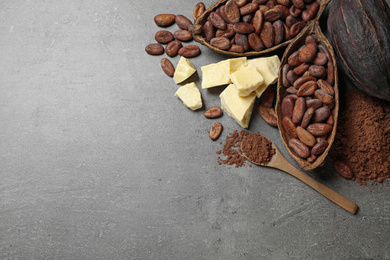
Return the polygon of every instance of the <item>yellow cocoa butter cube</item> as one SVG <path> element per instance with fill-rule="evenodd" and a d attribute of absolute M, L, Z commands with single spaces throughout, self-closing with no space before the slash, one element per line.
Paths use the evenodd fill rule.
<path fill-rule="evenodd" d="M 264 79 L 260 73 L 258 71 L 255 66 L 249 64 L 246 66 L 241 68 L 235 72 L 231 73 L 231 78 L 234 85 L 237 87 L 239 96 L 247 96 L 257 89 L 260 85 L 264 83 Z"/>
<path fill-rule="evenodd" d="M 196 110 L 202 107 L 202 101 L 201 94 L 198 88 L 194 82 L 191 82 L 179 88 L 175 94 L 175 96 L 179 97 L 182 101 L 185 106 L 193 110 Z"/>
<path fill-rule="evenodd" d="M 175 83 L 178 84 L 184 81 L 190 77 L 190 76 L 196 72 L 196 70 L 192 63 L 189 60 L 182 56 L 180 59 L 175 71 L 174 74 L 173 78 Z"/>
<path fill-rule="evenodd" d="M 278 78 L 278 74 L 280 65 L 280 61 L 279 56 L 275 55 L 273 56 L 261 58 L 257 58 L 248 60 L 248 64 L 254 65 L 263 77 L 264 78 L 264 82 L 257 90 L 256 88 L 256 93 L 257 97 L 260 97 L 261 95 L 268 86 L 277 82 Z"/>
<path fill-rule="evenodd" d="M 241 57 L 239 58 L 235 58 L 229 59 L 216 63 L 211 64 L 201 67 L 202 73 L 202 89 L 205 89 L 225 85 L 232 83 L 231 78 L 231 73 L 236 71 L 241 68 L 247 65 L 247 57 Z"/>
<path fill-rule="evenodd" d="M 243 97 L 239 95 L 239 91 L 234 84 L 230 84 L 220 95 L 221 103 L 221 108 L 230 116 L 236 120 L 236 122 L 244 128 L 248 128 L 250 121 L 255 101 L 257 95 L 253 92 L 247 96 Z"/>

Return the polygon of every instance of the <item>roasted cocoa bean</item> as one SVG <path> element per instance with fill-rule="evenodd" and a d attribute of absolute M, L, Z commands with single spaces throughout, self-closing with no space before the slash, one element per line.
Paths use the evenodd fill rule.
<path fill-rule="evenodd" d="M 264 120 L 266 122 L 270 125 L 276 127 L 277 127 L 277 116 L 275 111 L 274 108 L 269 108 L 265 106 L 262 104 L 260 104 L 257 110 L 260 115 Z"/>
<path fill-rule="evenodd" d="M 319 89 L 315 91 L 314 95 L 325 104 L 330 104 L 334 103 L 334 99 L 332 95 L 331 95 L 325 91 L 321 89 Z"/>
<path fill-rule="evenodd" d="M 292 38 L 293 38 L 298 35 L 301 30 L 306 26 L 306 22 L 304 21 L 300 21 L 298 22 L 293 24 L 290 28 L 290 34 Z"/>
<path fill-rule="evenodd" d="M 244 51 L 243 47 L 239 45 L 231 44 L 231 48 L 230 46 L 229 50 L 231 52 L 243 53 Z"/>
<path fill-rule="evenodd" d="M 311 100 L 306 100 L 306 107 L 309 108 L 313 108 L 315 110 L 323 106 L 323 103 L 318 99 L 309 99 Z"/>
<path fill-rule="evenodd" d="M 220 15 L 215 12 L 211 12 L 209 16 L 209 20 L 213 25 L 214 26 L 219 29 L 225 30 L 227 28 L 227 24 L 224 19 Z"/>
<path fill-rule="evenodd" d="M 290 17 L 289 15 L 286 19 L 286 25 L 290 28 L 295 24 L 303 20 L 300 20 L 302 19 L 296 18 L 294 17 L 290 15 Z"/>
<path fill-rule="evenodd" d="M 274 35 L 274 45 L 278 45 L 279 44 L 283 41 L 284 35 L 284 28 L 283 24 L 281 20 L 278 20 L 273 23 L 275 37 Z"/>
<path fill-rule="evenodd" d="M 329 94 L 333 96 L 335 95 L 335 91 L 333 87 L 326 81 L 321 79 L 320 78 L 317 82 L 318 85 L 320 89 L 325 91 Z"/>
<path fill-rule="evenodd" d="M 252 25 L 253 25 L 255 29 L 255 33 L 259 35 L 262 29 L 264 18 L 264 16 L 261 10 L 257 10 L 254 15 L 253 19 L 252 20 Z"/>
<path fill-rule="evenodd" d="M 327 66 L 327 82 L 332 85 L 333 85 L 335 80 L 334 68 L 333 61 L 332 63 L 329 59 L 328 61 Z"/>
<path fill-rule="evenodd" d="M 159 30 L 161 31 L 157 31 L 155 35 L 155 39 L 158 43 L 165 44 L 170 42 L 174 40 L 174 35 L 169 31 L 163 30 Z"/>
<path fill-rule="evenodd" d="M 289 96 L 287 96 L 283 99 L 281 107 L 282 116 L 285 117 L 292 118 L 293 111 L 294 107 L 294 103 L 295 103 L 294 99 Z"/>
<path fill-rule="evenodd" d="M 307 162 L 312 163 L 319 157 L 317 156 L 312 154 L 307 158 Z"/>
<path fill-rule="evenodd" d="M 311 76 L 307 76 L 303 75 L 294 82 L 293 86 L 298 89 L 305 83 L 309 81 L 316 81 L 316 78 L 315 78 Z"/>
<path fill-rule="evenodd" d="M 217 138 L 221 135 L 223 128 L 222 124 L 218 122 L 217 122 L 213 124 L 209 133 L 210 138 L 214 141 L 214 140 L 219 139 Z"/>
<path fill-rule="evenodd" d="M 259 5 L 259 10 L 261 10 L 263 14 L 270 9 L 271 8 L 269 8 L 265 5 Z"/>
<path fill-rule="evenodd" d="M 233 0 L 229 0 L 226 4 L 224 10 L 225 15 L 229 22 L 229 23 L 234 24 L 239 22 L 241 17 L 240 12 L 240 8 L 237 3 Z"/>
<path fill-rule="evenodd" d="M 305 62 L 310 62 L 315 58 L 317 51 L 317 44 L 312 42 L 310 43 L 305 45 L 303 49 L 300 51 L 299 56 L 300 61 Z"/>
<path fill-rule="evenodd" d="M 243 16 L 248 14 L 253 13 L 257 11 L 259 7 L 258 4 L 254 3 L 249 3 L 245 5 L 240 8 L 240 14 Z"/>
<path fill-rule="evenodd" d="M 204 3 L 202 2 L 200 2 L 194 7 L 193 12 L 193 17 L 194 21 L 201 15 L 205 12 L 206 9 Z"/>
<path fill-rule="evenodd" d="M 314 113 L 314 110 L 311 106 L 309 109 L 308 107 L 302 119 L 301 126 L 301 127 L 305 129 L 310 123 L 312 117 Z"/>
<path fill-rule="evenodd" d="M 175 20 L 176 23 L 179 27 L 180 28 L 184 30 L 188 30 L 188 27 L 193 24 L 188 18 L 183 15 L 176 15 Z"/>
<path fill-rule="evenodd" d="M 178 40 L 174 40 L 167 44 L 165 51 L 168 56 L 173 57 L 177 55 L 179 50 L 182 48 L 182 43 L 179 41 Z"/>
<path fill-rule="evenodd" d="M 328 59 L 327 58 L 326 54 L 319 52 L 317 52 L 316 56 L 312 62 L 312 63 L 316 65 L 320 65 L 322 66 L 326 64 Z"/>
<path fill-rule="evenodd" d="M 234 38 L 235 44 L 240 45 L 244 50 L 244 52 L 248 51 L 250 48 L 249 42 L 248 41 L 248 37 L 244 34 L 236 33 Z"/>
<path fill-rule="evenodd" d="M 297 89 L 296 89 L 293 87 L 288 87 L 287 89 L 286 87 L 286 92 L 292 94 L 296 94 L 297 93 Z"/>
<path fill-rule="evenodd" d="M 296 130 L 296 125 L 292 122 L 291 118 L 288 117 L 284 117 L 282 121 L 282 124 L 286 134 L 291 138 L 298 138 Z"/>
<path fill-rule="evenodd" d="M 289 8 L 289 12 L 291 16 L 296 18 L 300 17 L 300 16 L 302 12 L 302 10 L 298 8 L 294 5 L 291 5 L 290 10 Z"/>
<path fill-rule="evenodd" d="M 326 75 L 326 71 L 325 67 L 318 65 L 311 65 L 309 68 L 309 72 L 311 76 L 313 76 L 317 78 L 321 78 L 325 76 Z"/>
<path fill-rule="evenodd" d="M 300 157 L 305 159 L 309 157 L 311 153 L 308 147 L 298 139 L 293 138 L 289 140 L 288 145 L 291 150 Z"/>
<path fill-rule="evenodd" d="M 276 7 L 270 9 L 264 13 L 264 19 L 265 21 L 274 22 L 274 21 L 282 19 L 283 15 L 283 11 L 280 9 Z"/>
<path fill-rule="evenodd" d="M 299 140 L 306 145 L 310 147 L 311 147 L 315 146 L 317 142 L 315 137 L 310 133 L 306 130 L 300 126 L 299 125 L 296 129 L 297 135 Z"/>
<path fill-rule="evenodd" d="M 183 42 L 191 41 L 193 38 L 192 33 L 187 30 L 179 30 L 175 31 L 173 35 L 175 36 L 173 37 L 180 41 L 185 41 Z"/>
<path fill-rule="evenodd" d="M 331 112 L 328 106 L 323 106 L 314 111 L 314 114 L 312 118 L 312 122 L 317 123 L 323 122 L 328 119 L 331 113 Z"/>
<path fill-rule="evenodd" d="M 343 178 L 350 179 L 354 177 L 354 174 L 352 170 L 347 164 L 340 161 L 335 161 L 334 163 L 334 167 L 335 169 Z"/>
<path fill-rule="evenodd" d="M 317 83 L 314 81 L 309 81 L 307 82 L 306 82 L 298 89 L 297 94 L 299 96 L 309 96 L 313 95 L 315 91 L 316 91 L 318 87 L 317 88 Z"/>
<path fill-rule="evenodd" d="M 234 36 L 236 32 L 233 30 L 233 26 L 232 24 L 228 24 L 227 29 L 224 30 L 218 29 L 215 34 L 216 37 L 223 37 L 230 38 Z"/>
<path fill-rule="evenodd" d="M 294 69 L 294 73 L 297 75 L 301 75 L 307 71 L 311 65 L 309 64 L 311 63 L 302 63 L 302 64 L 298 66 L 295 68 Z"/>
<path fill-rule="evenodd" d="M 205 39 L 209 42 L 211 39 L 215 37 L 215 28 L 211 22 L 210 21 L 206 21 L 206 22 L 203 27 L 203 31 Z"/>
<path fill-rule="evenodd" d="M 304 2 L 302 1 L 304 0 L 292 0 L 293 5 L 297 7 L 296 8 L 300 9 L 304 9 L 306 6 Z"/>
<path fill-rule="evenodd" d="M 328 135 L 324 135 L 316 137 L 317 144 L 318 143 L 322 141 L 327 141 L 327 139 Z"/>
<path fill-rule="evenodd" d="M 306 9 L 302 11 L 302 16 L 301 14 L 302 20 L 306 21 L 306 22 L 311 20 L 314 19 L 319 9 L 319 3 L 315 2 L 311 4 L 306 6 Z"/>
<path fill-rule="evenodd" d="M 286 25 L 287 24 L 283 22 L 284 30 L 284 40 L 287 41 L 291 39 L 290 30 L 290 28 Z"/>
<path fill-rule="evenodd" d="M 261 39 L 264 44 L 267 48 L 271 48 L 274 44 L 275 33 L 274 32 L 274 28 L 272 24 L 270 22 L 266 21 L 267 22 L 264 22 L 262 30 L 260 34 Z"/>
<path fill-rule="evenodd" d="M 251 33 L 250 35 L 249 33 L 248 40 L 249 46 L 255 51 L 260 51 L 266 48 L 265 47 L 265 46 L 260 37 L 260 36 L 255 33 Z"/>
<path fill-rule="evenodd" d="M 274 7 L 279 9 L 282 10 L 283 14 L 281 18 L 283 20 L 285 20 L 287 17 L 288 16 L 290 15 L 289 10 L 290 9 L 283 5 L 277 5 Z"/>
<path fill-rule="evenodd" d="M 153 55 L 160 55 L 164 53 L 164 48 L 161 44 L 153 43 L 154 44 L 150 44 L 145 47 L 145 50 L 148 54 Z"/>
<path fill-rule="evenodd" d="M 329 133 L 333 130 L 333 128 L 332 126 L 325 123 L 313 123 L 308 126 L 307 129 L 312 135 L 317 136 L 327 135 Z"/>
<path fill-rule="evenodd" d="M 187 58 L 191 58 L 196 56 L 200 54 L 200 50 L 198 46 L 196 45 L 189 45 L 182 47 L 178 52 L 179 55 L 184 57 Z"/>
<path fill-rule="evenodd" d="M 293 85 L 294 83 L 299 77 L 293 70 L 289 70 L 291 71 L 288 71 L 287 75 L 287 79 L 290 84 Z"/>
<path fill-rule="evenodd" d="M 155 24 L 161 27 L 166 27 L 172 25 L 175 21 L 175 17 L 177 17 L 173 14 L 159 14 L 154 17 Z"/>
<path fill-rule="evenodd" d="M 284 87 L 288 88 L 290 85 L 290 83 L 287 77 L 287 74 L 291 67 L 287 62 L 283 67 L 282 70 L 282 83 Z"/>
<path fill-rule="evenodd" d="M 237 4 L 240 8 L 241 7 L 245 5 L 246 3 L 247 5 L 248 0 L 234 0 Z M 265 1 L 267 0 L 263 0 L 261 1 Z"/>
<path fill-rule="evenodd" d="M 292 116 L 292 121 L 296 124 L 300 124 L 302 120 L 304 114 L 306 110 L 306 103 L 304 98 L 303 97 L 299 97 L 295 102 L 295 103 Z"/>
<path fill-rule="evenodd" d="M 303 63 L 299 58 L 299 54 L 300 52 L 298 51 L 296 51 L 292 53 L 288 58 L 288 64 L 294 67 L 297 66 L 298 66 Z"/>
<path fill-rule="evenodd" d="M 174 74 L 175 70 L 173 65 L 169 59 L 165 58 L 162 58 L 160 64 L 161 62 L 161 66 L 163 70 L 168 76 L 172 77 Z"/>
<path fill-rule="evenodd" d="M 275 0 L 281 5 L 286 6 L 290 6 L 292 2 L 290 1 L 292 0 Z"/>
<path fill-rule="evenodd" d="M 318 156 L 322 154 L 327 148 L 329 144 L 327 141 L 321 141 L 316 144 L 315 145 L 311 150 L 311 154 L 316 155 L 314 156 Z"/>
<path fill-rule="evenodd" d="M 332 114 L 331 113 L 326 122 L 326 123 L 332 126 L 334 126 L 334 118 Z"/>
<path fill-rule="evenodd" d="M 224 37 L 215 37 L 210 40 L 210 44 L 215 47 L 222 50 L 228 50 L 231 46 L 230 40 Z"/>
<path fill-rule="evenodd" d="M 206 118 L 212 119 L 220 117 L 223 115 L 223 112 L 221 108 L 217 106 L 213 106 L 206 110 L 203 114 Z"/>
<path fill-rule="evenodd" d="M 252 21 L 252 19 L 254 15 L 254 13 L 253 13 L 246 15 L 242 16 L 241 20 L 243 21 L 241 22 L 247 23 L 251 23 Z"/>
<path fill-rule="evenodd" d="M 250 24 L 241 22 L 240 22 L 233 25 L 233 29 L 236 33 L 247 34 L 253 33 L 255 30 L 254 26 Z"/>

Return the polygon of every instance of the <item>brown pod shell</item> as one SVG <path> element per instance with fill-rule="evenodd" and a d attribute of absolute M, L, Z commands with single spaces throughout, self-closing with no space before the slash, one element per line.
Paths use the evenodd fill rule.
<path fill-rule="evenodd" d="M 306 170 L 312 170 L 322 165 L 322 164 L 328 155 L 334 141 L 337 128 L 337 123 L 339 108 L 339 91 L 336 61 L 332 46 L 320 30 L 319 21 L 315 21 L 309 23 L 304 30 L 300 32 L 298 37 L 294 39 L 292 43 L 287 47 L 282 58 L 279 70 L 279 76 L 277 88 L 277 93 L 276 110 L 278 117 L 278 128 L 284 144 L 288 152 L 298 164 L 301 169 Z M 282 106 L 284 98 L 288 95 L 282 81 L 283 77 L 283 66 L 288 63 L 288 59 L 290 55 L 306 44 L 304 39 L 311 34 L 316 40 L 318 45 L 320 44 L 326 48 L 331 56 L 331 61 L 334 65 L 334 83 L 333 87 L 335 92 L 334 99 L 334 106 L 331 113 L 334 120 L 334 125 L 324 124 L 327 125 L 326 129 L 322 133 L 323 135 L 327 134 L 327 140 L 328 144 L 325 150 L 314 160 L 309 161 L 297 155 L 288 145 L 291 138 L 287 133 L 283 127 L 283 123 Z M 323 106 L 322 102 L 315 99 L 308 100 L 305 100 L 307 108 L 311 107 L 314 109 L 315 104 Z M 317 131 L 317 135 L 322 132 Z M 306 127 L 310 128 L 310 124 Z M 322 52 L 320 48 L 317 49 Z M 311 77 L 315 80 L 317 78 Z M 319 127 L 320 131 L 321 127 Z"/>

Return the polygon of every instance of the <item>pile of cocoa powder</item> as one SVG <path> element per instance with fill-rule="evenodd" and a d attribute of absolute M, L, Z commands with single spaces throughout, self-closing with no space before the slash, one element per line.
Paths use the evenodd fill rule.
<path fill-rule="evenodd" d="M 351 89 L 342 95 L 340 101 L 340 107 L 336 138 L 333 147 L 333 156 L 336 160 L 344 162 L 348 164 L 354 173 L 352 180 L 356 180 L 359 185 L 376 184 L 386 182 L 387 184 L 390 177 L 390 103 L 369 96 Z"/>
<path fill-rule="evenodd" d="M 243 140 L 241 144 L 241 152 L 246 155 L 249 160 L 255 164 L 266 165 L 270 162 L 273 156 L 276 152 L 272 146 L 272 142 L 265 137 L 259 134 L 248 134 Z"/>
<path fill-rule="evenodd" d="M 241 143 L 245 136 L 247 136 L 249 133 L 243 130 L 242 129 L 239 133 L 236 129 L 234 132 L 228 134 L 226 137 L 223 148 L 222 150 L 218 150 L 216 154 L 221 155 L 221 154 L 225 156 L 224 160 L 219 156 L 218 159 L 218 164 L 220 165 L 224 164 L 229 165 L 235 165 L 236 168 L 240 167 L 245 166 L 247 165 L 247 161 L 245 157 L 241 154 L 240 147 Z"/>

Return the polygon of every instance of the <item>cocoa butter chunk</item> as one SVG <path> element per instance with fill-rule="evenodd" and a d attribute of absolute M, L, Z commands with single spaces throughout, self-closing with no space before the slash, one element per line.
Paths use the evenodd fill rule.
<path fill-rule="evenodd" d="M 196 70 L 192 63 L 189 60 L 182 56 L 180 59 L 176 69 L 174 73 L 174 80 L 176 84 L 178 84 L 184 81 L 190 77 L 190 76 L 196 72 Z"/>
<path fill-rule="evenodd" d="M 200 91 L 199 90 L 195 83 L 192 82 L 185 85 L 179 88 L 175 94 L 175 96 L 179 97 L 182 101 L 185 106 L 193 110 L 196 110 L 202 107 L 203 105 Z"/>

